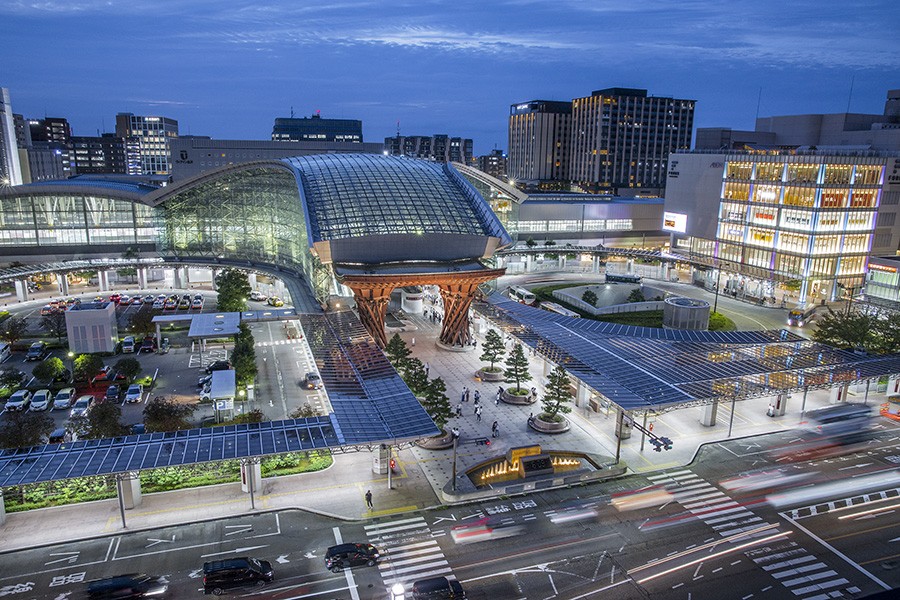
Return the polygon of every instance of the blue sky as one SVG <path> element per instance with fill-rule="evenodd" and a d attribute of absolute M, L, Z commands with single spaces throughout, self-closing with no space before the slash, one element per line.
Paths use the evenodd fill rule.
<path fill-rule="evenodd" d="M 117 111 L 177 118 L 182 134 L 209 135 L 216 138 L 269 139 L 274 117 L 311 114 L 318 109 L 326 117 L 362 119 L 366 141 L 380 141 L 396 132 L 398 120 L 404 135 L 443 133 L 473 138 L 478 155 L 506 145 L 509 104 L 534 99 L 568 100 L 607 87 L 640 87 L 655 95 L 697 99 L 695 125 L 752 129 L 761 89 L 760 116 L 814 112 L 845 112 L 849 99 L 852 112 L 881 113 L 887 89 L 900 87 L 900 3 L 895 0 L 719 0 L 537 0 L 374 2 L 351 0 L 249 2 L 226 0 L 5 0 L 0 3 L 0 86 L 9 88 L 14 111 L 30 117 L 68 117 L 77 136 L 113 130 Z"/>

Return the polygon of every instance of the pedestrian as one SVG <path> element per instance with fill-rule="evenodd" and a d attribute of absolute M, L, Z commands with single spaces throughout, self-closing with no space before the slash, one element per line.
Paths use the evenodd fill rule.
<path fill-rule="evenodd" d="M 411 340 L 411 346 L 414 347 L 415 347 L 416 343 L 415 341 L 415 337 L 412 337 Z"/>
<path fill-rule="evenodd" d="M 475 404 L 478 404 L 480 401 L 480 391 L 476 390 L 474 394 L 474 398 Z"/>
<path fill-rule="evenodd" d="M 498 394 L 495 398 L 495 406 L 499 406 L 500 400 L 500 395 Z"/>
<path fill-rule="evenodd" d="M 465 392 L 466 402 L 468 402 L 470 398 L 470 390 L 467 388 L 465 388 Z"/>
<path fill-rule="evenodd" d="M 466 402 L 468 401 L 467 394 L 467 389 L 468 388 L 464 387 L 461 394 L 461 402 Z"/>
<path fill-rule="evenodd" d="M 532 399 L 536 400 L 537 398 L 537 392 L 535 387 L 532 387 L 531 389 L 531 393 Z"/>
<path fill-rule="evenodd" d="M 368 490 L 365 495 L 366 504 L 368 509 L 371 510 L 373 509 L 372 494 L 371 490 Z"/>
<path fill-rule="evenodd" d="M 498 421 L 495 420 L 492 425 L 492 437 L 497 438 L 495 437 L 499 437 L 499 426 Z"/>
<path fill-rule="evenodd" d="M 424 368 L 427 378 L 429 375 L 430 367 L 427 361 L 424 366 Z"/>
<path fill-rule="evenodd" d="M 481 406 L 477 406 L 475 410 L 476 419 L 479 423 L 482 419 L 482 408 Z"/>
<path fill-rule="evenodd" d="M 476 350 L 477 350 L 478 341 L 476 338 L 473 342 L 473 345 Z"/>
<path fill-rule="evenodd" d="M 503 386 L 499 386 L 498 389 L 497 394 L 498 396 L 502 395 L 503 391 Z"/>
<path fill-rule="evenodd" d="M 461 402 L 457 404 L 456 411 L 456 415 L 459 417 L 463 416 L 462 415 L 462 404 Z"/>

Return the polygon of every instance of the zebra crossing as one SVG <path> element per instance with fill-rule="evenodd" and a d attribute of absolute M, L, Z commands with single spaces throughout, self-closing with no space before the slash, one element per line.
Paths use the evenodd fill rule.
<path fill-rule="evenodd" d="M 429 528 L 425 519 L 421 516 L 369 525 L 364 527 L 368 540 L 382 551 L 382 559 L 378 566 L 385 585 L 390 586 L 396 583 L 407 583 L 426 578 L 441 576 L 452 577 L 452 570 L 432 532 Z"/>
<path fill-rule="evenodd" d="M 882 491 L 863 494 L 828 502 L 793 509 L 785 513 L 790 517 L 795 520 L 811 517 L 833 510 L 847 508 L 858 505 L 900 498 L 900 488 L 893 488 Z"/>
<path fill-rule="evenodd" d="M 285 345 L 295 345 L 303 343 L 304 340 L 301 338 L 296 338 L 292 339 L 287 339 L 271 341 L 259 341 L 254 344 L 254 346 L 259 348 L 264 347 L 276 346 Z"/>
<path fill-rule="evenodd" d="M 739 538 L 742 542 L 753 538 L 772 535 L 779 526 L 765 521 L 718 489 L 688 470 L 679 470 L 648 476 L 649 480 L 655 484 L 665 486 L 679 504 L 723 537 L 729 537 L 748 532 Z M 801 600 L 829 600 L 859 594 L 860 588 L 847 585 L 851 583 L 797 543 L 786 539 L 745 552 L 746 556 L 782 586 Z"/>

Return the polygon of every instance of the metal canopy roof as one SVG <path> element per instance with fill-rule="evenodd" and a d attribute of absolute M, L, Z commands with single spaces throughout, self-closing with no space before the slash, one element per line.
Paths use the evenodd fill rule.
<path fill-rule="evenodd" d="M 822 387 L 900 373 L 900 354 L 874 357 L 865 357 L 807 340 L 785 330 L 721 332 L 672 330 L 630 326 L 566 317 L 533 308 L 494 294 L 482 310 L 505 330 L 553 362 L 561 365 L 574 376 L 625 410 L 666 409 L 723 398 L 770 395 L 813 387 Z"/>
<path fill-rule="evenodd" d="M 0 487 L 93 475 L 107 475 L 154 468 L 346 446 L 404 442 L 438 434 L 438 429 L 351 311 L 323 315 L 301 315 L 300 319 L 334 410 L 329 416 L 162 433 L 156 433 L 0 451 Z"/>

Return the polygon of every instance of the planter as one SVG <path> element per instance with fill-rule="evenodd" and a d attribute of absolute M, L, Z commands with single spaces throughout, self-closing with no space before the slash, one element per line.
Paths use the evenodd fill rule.
<path fill-rule="evenodd" d="M 476 376 L 483 381 L 492 382 L 497 382 L 505 380 L 505 376 L 504 371 L 500 369 L 496 371 L 488 371 L 487 368 L 483 368 L 476 371 Z"/>
<path fill-rule="evenodd" d="M 449 431 L 443 431 L 438 435 L 433 437 L 425 438 L 416 441 L 416 445 L 424 449 L 433 450 L 443 450 L 452 448 L 453 444 L 453 438 Z"/>
<path fill-rule="evenodd" d="M 535 403 L 537 398 L 533 398 L 529 390 L 523 390 L 527 394 L 522 396 L 510 393 L 507 389 L 505 389 L 501 395 L 501 399 L 504 403 L 516 405 L 529 405 Z"/>
<path fill-rule="evenodd" d="M 554 434 L 566 432 L 570 429 L 569 421 L 564 416 L 560 422 L 548 421 L 541 419 L 541 414 L 530 420 L 528 424 L 530 428 L 541 433 Z"/>

